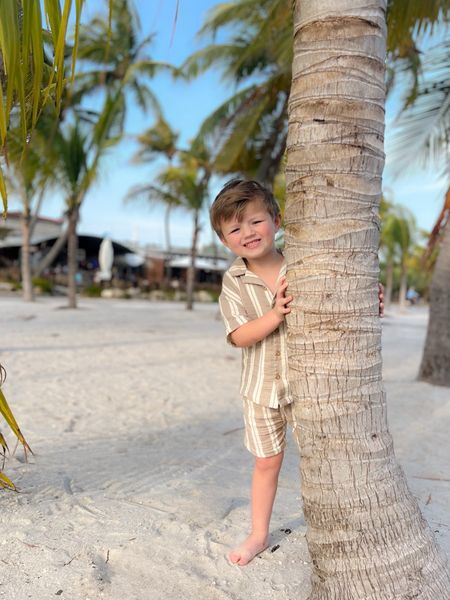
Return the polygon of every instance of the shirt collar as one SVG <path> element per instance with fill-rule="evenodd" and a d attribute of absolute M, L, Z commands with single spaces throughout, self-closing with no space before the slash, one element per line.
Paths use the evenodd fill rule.
<path fill-rule="evenodd" d="M 233 277 L 245 276 L 244 282 L 250 282 L 259 283 L 264 285 L 260 278 L 247 268 L 247 265 L 242 257 L 237 257 L 230 266 L 229 271 L 230 275 L 235 276 Z M 287 268 L 285 259 L 280 268 L 279 278 L 282 276 L 286 275 L 286 270 Z"/>

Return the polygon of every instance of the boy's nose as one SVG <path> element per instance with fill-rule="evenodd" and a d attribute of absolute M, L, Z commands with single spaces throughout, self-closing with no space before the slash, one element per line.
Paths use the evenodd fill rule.
<path fill-rule="evenodd" d="M 253 228 L 251 224 L 247 224 L 243 226 L 242 231 L 243 229 L 243 234 L 245 238 L 249 237 L 253 235 Z"/>

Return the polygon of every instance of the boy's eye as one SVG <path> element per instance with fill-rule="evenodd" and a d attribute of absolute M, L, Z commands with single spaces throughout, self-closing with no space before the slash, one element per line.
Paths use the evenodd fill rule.
<path fill-rule="evenodd" d="M 255 224 L 261 223 L 263 220 L 261 219 L 259 220 L 255 220 L 254 223 Z"/>
<path fill-rule="evenodd" d="M 231 235 L 233 233 L 235 233 L 239 231 L 239 228 L 236 228 L 230 231 Z"/>

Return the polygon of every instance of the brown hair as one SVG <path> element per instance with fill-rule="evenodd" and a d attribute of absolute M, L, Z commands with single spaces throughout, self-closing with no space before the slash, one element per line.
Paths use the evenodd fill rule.
<path fill-rule="evenodd" d="M 226 221 L 235 216 L 239 220 L 249 202 L 259 199 L 263 202 L 264 206 L 270 215 L 275 219 L 280 213 L 280 208 L 271 191 L 255 180 L 246 180 L 235 178 L 226 183 L 215 199 L 210 210 L 210 214 L 211 224 L 214 230 L 221 239 L 223 238 L 221 227 L 223 221 Z"/>

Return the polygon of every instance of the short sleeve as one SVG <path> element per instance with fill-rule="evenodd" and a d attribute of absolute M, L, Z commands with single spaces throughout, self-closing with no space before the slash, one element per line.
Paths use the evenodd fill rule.
<path fill-rule="evenodd" d="M 220 310 L 225 326 L 227 337 L 227 342 L 234 345 L 229 335 L 238 328 L 250 321 L 246 310 L 244 306 L 240 292 L 239 285 L 235 277 L 226 272 L 223 279 L 222 290 L 219 299 L 219 304 Z"/>

